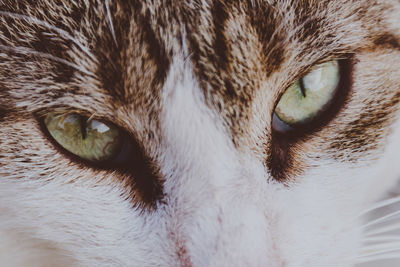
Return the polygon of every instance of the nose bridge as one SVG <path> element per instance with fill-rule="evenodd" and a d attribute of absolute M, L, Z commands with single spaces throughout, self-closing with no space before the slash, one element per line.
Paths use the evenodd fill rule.
<path fill-rule="evenodd" d="M 174 145 L 169 146 L 168 158 L 170 168 L 167 173 L 171 174 L 166 181 L 165 190 L 169 212 L 168 226 L 176 251 L 177 258 L 182 266 L 281 266 L 271 263 L 272 256 L 268 256 L 271 251 L 269 224 L 268 216 L 262 201 L 264 180 L 262 167 L 258 166 L 251 167 L 245 164 L 229 141 L 229 137 L 205 114 L 197 114 L 201 117 L 191 117 L 192 129 L 184 129 L 185 124 L 180 124 L 181 129 L 175 128 L 175 131 L 183 131 L 172 137 Z M 196 129 L 197 123 L 203 127 Z M 180 133 L 185 139 L 178 138 Z"/>
<path fill-rule="evenodd" d="M 183 76 L 178 77 L 178 82 L 173 83 L 174 88 L 165 95 L 162 122 L 164 149 L 164 156 L 161 166 L 166 177 L 164 187 L 168 211 L 167 220 L 168 229 L 172 242 L 176 248 L 176 257 L 182 266 L 281 266 L 268 263 L 270 247 L 270 239 L 269 222 L 263 199 L 263 191 L 266 181 L 262 164 L 255 163 L 250 160 L 244 160 L 235 148 L 228 132 L 217 114 L 206 105 L 203 94 L 190 77 L 190 71 L 184 71 Z"/>
<path fill-rule="evenodd" d="M 170 206 L 172 213 L 170 224 L 180 256 L 180 259 L 185 259 L 185 264 L 189 263 L 193 266 L 281 266 L 272 262 L 276 257 L 272 242 L 270 221 L 263 205 L 254 201 L 252 197 L 246 198 L 239 194 L 233 194 L 228 186 L 224 188 L 212 187 L 196 194 L 179 198 L 174 207 Z"/>

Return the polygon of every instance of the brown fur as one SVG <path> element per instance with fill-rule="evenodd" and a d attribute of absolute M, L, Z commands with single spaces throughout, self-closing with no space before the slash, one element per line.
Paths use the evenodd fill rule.
<path fill-rule="evenodd" d="M 379 81 L 389 80 L 390 68 L 385 72 L 385 57 L 375 56 L 374 51 L 377 47 L 384 47 L 391 58 L 399 58 L 399 32 L 376 34 L 389 26 L 387 20 L 396 15 L 390 11 L 395 2 L 335 1 L 199 1 L 172 2 L 112 1 L 110 7 L 114 32 L 107 17 L 107 9 L 101 2 L 91 1 L 85 3 L 63 2 L 62 6 L 45 1 L 4 1 L 0 3 L 0 11 L 27 16 L 23 17 L 0 15 L 0 38 L 2 46 L 0 56 L 0 103 L 2 121 L 14 118 L 21 123 L 21 127 L 35 121 L 31 114 L 40 116 L 49 110 L 72 111 L 113 121 L 131 133 L 143 147 L 144 157 L 151 159 L 153 165 L 157 166 L 157 148 L 162 138 L 159 122 L 159 115 L 163 107 L 160 94 L 173 58 L 182 48 L 183 43 L 188 43 L 191 62 L 209 106 L 220 113 L 237 149 L 245 151 L 249 150 L 264 158 L 266 166 L 277 179 L 297 176 L 308 166 L 303 157 L 307 152 L 295 143 L 275 142 L 270 127 L 271 109 L 262 110 L 263 105 L 273 107 L 288 85 L 306 73 L 309 68 L 322 60 L 344 58 L 354 54 L 356 68 L 352 78 L 355 82 L 352 86 L 345 106 L 327 126 L 295 142 L 313 143 L 311 151 L 324 150 L 330 152 L 324 156 L 343 161 L 354 161 L 367 151 L 379 149 L 388 132 L 391 119 L 398 106 L 400 82 L 395 80 L 382 85 Z M 70 38 L 44 25 L 30 22 L 26 17 L 33 17 L 55 26 L 76 39 L 89 49 L 85 52 Z M 13 141 L 6 146 L 7 159 L 26 158 L 21 147 L 15 156 L 12 152 L 23 135 L 15 135 Z M 18 124 L 8 125 L 3 124 L 2 132 L 20 131 Z M 380 74 L 366 85 L 356 82 L 373 73 Z M 356 63 L 370 58 L 375 60 L 375 69 Z M 83 67 L 83 72 L 64 62 Z M 50 55 L 62 60 L 57 61 L 44 55 Z M 36 150 L 45 145 L 41 141 Z"/>

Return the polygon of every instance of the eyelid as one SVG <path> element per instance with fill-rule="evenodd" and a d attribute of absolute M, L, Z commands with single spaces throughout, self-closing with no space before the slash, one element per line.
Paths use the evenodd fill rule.
<path fill-rule="evenodd" d="M 315 68 L 320 65 L 331 61 L 336 61 L 339 63 L 339 67 L 342 64 L 351 64 L 353 56 L 352 55 L 348 55 L 338 54 L 337 56 L 323 57 L 325 58 L 315 61 L 304 67 L 299 70 L 296 75 L 294 75 L 283 85 L 279 91 L 279 94 L 277 94 L 276 100 L 272 110 L 274 111 L 280 99 L 285 92 L 286 92 L 287 88 L 297 81 L 301 80 L 304 77 L 309 73 Z"/>
<path fill-rule="evenodd" d="M 310 72 L 312 71 L 312 70 L 315 65 L 313 64 L 310 65 L 301 69 L 297 72 L 297 74 L 290 78 L 288 80 L 282 87 L 280 87 L 279 93 L 276 98 L 275 105 L 273 108 L 274 111 L 275 109 L 277 104 L 282 96 L 291 85 L 297 81 L 299 81 Z M 318 61 L 317 65 L 322 64 L 327 61 Z"/>
<path fill-rule="evenodd" d="M 117 119 L 116 116 L 111 116 L 107 114 L 103 114 L 98 112 L 91 112 L 68 106 L 54 106 L 54 108 L 48 107 L 39 109 L 33 113 L 34 117 L 39 121 L 45 117 L 50 112 L 54 114 L 64 115 L 67 114 L 76 114 L 87 118 L 86 122 L 90 122 L 92 120 L 96 120 L 102 122 L 109 122 L 121 129 L 127 132 L 135 132 L 131 128 L 127 126 L 124 122 Z"/>

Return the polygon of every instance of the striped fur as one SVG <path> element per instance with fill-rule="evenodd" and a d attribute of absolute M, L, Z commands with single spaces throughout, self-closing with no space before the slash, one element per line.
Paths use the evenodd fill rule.
<path fill-rule="evenodd" d="M 369 257 L 364 242 L 369 233 L 363 228 L 367 218 L 356 216 L 394 187 L 400 172 L 398 161 L 400 154 L 400 3 L 396 0 L 373 1 L 351 0 L 186 0 L 182 1 L 122 0 L 83 0 L 59 1 L 0 0 L 0 266 L 189 266 L 353 266 Z M 67 155 L 45 134 L 39 118 L 50 112 L 72 112 L 114 123 L 129 134 L 141 160 L 133 162 L 129 170 L 93 168 Z M 315 64 L 334 59 L 345 62 L 343 87 L 347 88 L 339 97 L 340 103 L 328 119 L 312 132 L 290 140 L 276 134 L 270 125 L 276 103 L 288 86 L 301 77 Z"/>

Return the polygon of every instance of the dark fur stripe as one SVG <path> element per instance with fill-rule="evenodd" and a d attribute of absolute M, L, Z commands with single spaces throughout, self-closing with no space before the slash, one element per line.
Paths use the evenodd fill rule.
<path fill-rule="evenodd" d="M 156 34 L 150 22 L 150 14 L 148 10 L 145 15 L 139 15 L 137 19 L 138 24 L 142 26 L 143 34 L 144 39 L 148 45 L 148 53 L 151 58 L 155 63 L 157 67 L 157 71 L 155 76 L 153 82 L 152 86 L 159 86 L 163 84 L 165 80 L 170 65 L 170 61 L 164 48 Z M 173 55 L 169 55 L 170 57 Z"/>
<path fill-rule="evenodd" d="M 225 23 L 228 17 L 228 13 L 223 3 L 216 1 L 212 9 L 212 16 L 214 24 L 215 34 L 215 38 L 213 46 L 214 47 L 216 66 L 220 69 L 226 70 L 228 66 L 229 61 L 229 57 L 231 53 L 227 44 L 227 41 L 225 37 Z"/>
<path fill-rule="evenodd" d="M 385 33 L 380 35 L 375 38 L 374 43 L 376 46 L 381 47 L 386 47 L 394 49 L 400 50 L 400 40 L 396 38 L 393 34 L 389 33 Z"/>

